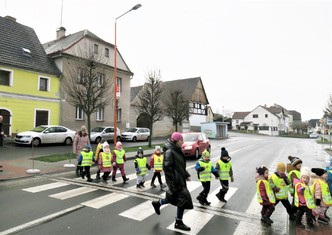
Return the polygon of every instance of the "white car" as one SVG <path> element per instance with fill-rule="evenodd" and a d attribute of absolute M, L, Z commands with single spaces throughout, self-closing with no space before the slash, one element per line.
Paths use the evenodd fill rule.
<path fill-rule="evenodd" d="M 314 132 L 312 133 L 310 133 L 309 136 L 311 138 L 318 138 L 318 134 Z"/>
<path fill-rule="evenodd" d="M 59 143 L 63 143 L 66 145 L 71 145 L 73 142 L 75 135 L 76 132 L 68 128 L 62 126 L 54 125 L 40 125 L 29 131 L 21 132 L 16 135 L 14 141 L 17 144 L 29 145 L 38 146 L 42 144 Z"/>
<path fill-rule="evenodd" d="M 124 141 L 132 141 L 134 142 L 142 140 L 143 141 L 148 141 L 150 137 L 150 129 L 146 128 L 136 127 L 132 128 L 130 128 L 121 134 L 121 139 Z"/>
<path fill-rule="evenodd" d="M 90 132 L 90 141 L 98 144 L 103 138 L 108 141 L 114 141 L 114 127 L 112 126 L 100 126 L 93 128 Z M 121 132 L 119 128 L 117 128 L 117 134 L 116 132 L 117 138 L 116 142 L 117 141 L 121 141 Z"/>

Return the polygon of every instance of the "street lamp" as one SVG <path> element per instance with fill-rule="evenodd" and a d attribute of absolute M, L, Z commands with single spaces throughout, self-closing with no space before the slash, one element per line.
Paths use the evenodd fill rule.
<path fill-rule="evenodd" d="M 117 20 L 126 14 L 133 10 L 136 10 L 142 6 L 141 4 L 137 4 L 129 10 L 121 15 L 119 17 L 115 18 L 115 29 L 114 52 L 114 76 L 113 80 L 114 88 L 114 125 L 113 123 L 114 129 L 114 148 L 115 148 L 117 137 L 117 99 L 116 95 L 117 91 L 117 66 L 116 62 L 117 52 L 117 44 L 116 40 L 117 38 L 116 34 L 117 30 Z"/>

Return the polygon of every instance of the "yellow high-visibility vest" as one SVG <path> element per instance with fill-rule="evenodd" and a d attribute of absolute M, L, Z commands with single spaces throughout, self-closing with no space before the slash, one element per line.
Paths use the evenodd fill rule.
<path fill-rule="evenodd" d="M 270 184 L 267 180 L 263 179 L 265 180 L 261 179 L 263 180 L 258 180 L 256 184 L 256 191 L 258 202 L 261 203 L 263 202 L 263 200 L 261 196 L 259 186 L 261 182 L 263 182 L 265 186 L 266 191 L 269 201 L 274 204 L 276 201 L 275 196 L 272 189 L 271 188 Z"/>
<path fill-rule="evenodd" d="M 160 170 L 164 169 L 162 168 L 163 162 L 163 155 L 159 155 L 159 156 L 155 154 L 153 154 L 154 162 L 154 169 L 156 170 Z"/>
<path fill-rule="evenodd" d="M 305 187 L 304 192 L 304 196 L 306 203 L 307 207 L 310 209 L 316 208 L 315 207 L 314 199 L 313 197 L 310 190 L 309 186 L 301 182 L 300 182 L 295 185 L 294 203 L 295 206 L 298 207 L 299 207 L 299 198 L 297 188 L 300 184 L 301 187 Z"/>
<path fill-rule="evenodd" d="M 205 170 L 203 171 L 198 172 L 199 176 L 199 180 L 202 182 L 212 181 L 211 180 L 211 175 L 212 163 L 210 161 L 208 162 L 199 161 L 200 168 L 201 167 L 205 167 Z"/>
<path fill-rule="evenodd" d="M 320 184 L 322 193 L 322 199 L 325 205 L 326 204 L 327 206 L 331 206 L 332 204 L 332 199 L 329 188 L 328 184 L 326 183 L 327 182 L 321 179 L 317 179 L 319 180 L 315 180 L 312 186 L 312 192 L 314 193 L 315 186 L 318 182 Z"/>
<path fill-rule="evenodd" d="M 102 166 L 105 167 L 110 167 L 112 166 L 111 161 L 111 153 L 107 153 L 103 152 L 101 153 L 102 155 Z"/>
<path fill-rule="evenodd" d="M 90 166 L 92 165 L 92 161 L 93 153 L 92 151 L 88 152 L 86 152 L 82 151 L 81 153 L 82 157 L 82 161 L 81 166 Z"/>
<path fill-rule="evenodd" d="M 116 157 L 116 163 L 119 164 L 123 164 L 124 162 L 124 158 L 125 152 L 122 148 L 122 150 L 114 150 Z"/>

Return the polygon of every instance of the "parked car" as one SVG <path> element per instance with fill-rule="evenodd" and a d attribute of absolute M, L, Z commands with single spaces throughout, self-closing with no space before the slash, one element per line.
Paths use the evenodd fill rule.
<path fill-rule="evenodd" d="M 14 143 L 18 144 L 38 146 L 42 144 L 59 143 L 63 143 L 66 145 L 70 145 L 73 143 L 74 137 L 76 132 L 66 127 L 54 125 L 40 125 L 29 131 L 21 132 L 19 132 L 16 136 L 14 140 Z"/>
<path fill-rule="evenodd" d="M 114 141 L 114 127 L 112 126 L 100 126 L 93 128 L 90 132 L 90 141 L 98 144 L 101 140 L 103 138 L 107 140 L 108 141 Z M 119 128 L 118 127 L 116 133 L 117 137 L 116 141 L 121 141 L 121 132 Z"/>
<path fill-rule="evenodd" d="M 313 132 L 309 134 L 309 137 L 312 138 L 318 138 L 318 134 L 315 132 Z"/>
<path fill-rule="evenodd" d="M 134 141 L 132 142 L 141 141 L 148 141 L 150 137 L 150 129 L 147 128 L 135 127 L 134 128 L 130 128 L 121 134 L 121 139 L 124 141 Z"/>
<path fill-rule="evenodd" d="M 185 133 L 182 133 L 183 137 L 183 142 L 182 149 L 185 155 L 186 156 L 190 157 L 194 157 L 197 159 L 201 156 L 202 152 L 206 149 L 210 152 L 211 148 L 211 146 L 208 138 L 204 132 L 189 132 Z"/>

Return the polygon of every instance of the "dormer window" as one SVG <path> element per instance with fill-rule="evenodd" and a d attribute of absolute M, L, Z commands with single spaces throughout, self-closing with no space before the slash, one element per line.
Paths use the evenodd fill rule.
<path fill-rule="evenodd" d="M 31 51 L 29 49 L 22 47 L 22 52 L 24 56 L 31 57 Z"/>

